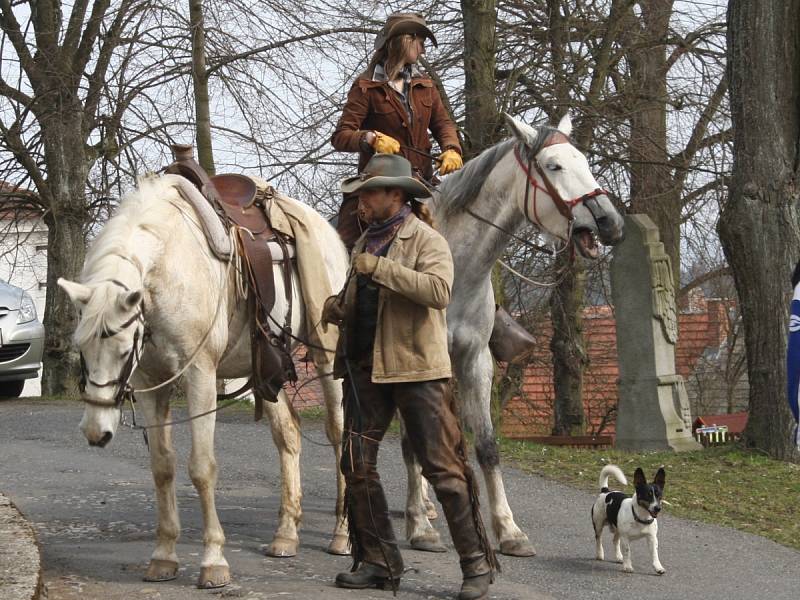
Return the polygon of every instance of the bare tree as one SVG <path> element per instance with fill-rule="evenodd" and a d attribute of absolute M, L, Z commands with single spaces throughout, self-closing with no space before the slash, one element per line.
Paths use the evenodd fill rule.
<path fill-rule="evenodd" d="M 209 101 L 208 76 L 206 65 L 205 25 L 204 24 L 202 0 L 189 0 L 189 6 L 192 64 L 192 78 L 194 89 L 196 124 L 196 142 L 198 154 L 198 162 L 209 175 L 215 175 L 215 170 L 211 131 L 211 121 Z"/>
<path fill-rule="evenodd" d="M 70 335 L 74 327 L 75 315 L 71 302 L 55 283 L 59 276 L 74 278 L 79 274 L 84 259 L 86 229 L 91 219 L 86 187 L 90 171 L 100 157 L 113 157 L 119 151 L 118 138 L 125 108 L 147 82 L 117 87 L 114 83 L 120 67 L 136 59 L 137 45 L 153 22 L 154 3 L 148 0 L 122 0 L 112 7 L 109 0 L 77 1 L 65 7 L 58 1 L 16 2 L 1 0 L 0 9 L 4 52 L 0 80 L 0 96 L 5 100 L 0 129 L 2 149 L 17 170 L 16 179 L 32 182 L 46 211 L 45 220 L 49 228 L 47 298 L 44 320 L 46 331 L 43 380 L 43 392 L 52 394 L 65 392 L 75 380 L 75 358 L 69 350 Z"/>
<path fill-rule="evenodd" d="M 728 201 L 724 206 L 719 225 L 720 236 L 733 274 L 742 307 L 750 389 L 748 423 L 745 433 L 746 442 L 778 458 L 798 457 L 790 436 L 792 420 L 785 398 L 786 380 L 785 358 L 787 323 L 787 299 L 790 293 L 790 275 L 800 253 L 800 221 L 798 212 L 800 168 L 800 48 L 800 0 L 772 3 L 731 0 L 728 11 L 728 71 L 732 117 L 734 128 L 734 165 Z"/>

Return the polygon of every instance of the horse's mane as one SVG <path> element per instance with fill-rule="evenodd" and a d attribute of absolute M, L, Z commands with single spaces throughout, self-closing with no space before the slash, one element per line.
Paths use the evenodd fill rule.
<path fill-rule="evenodd" d="M 158 237 L 165 239 L 170 235 L 170 221 L 177 208 L 167 200 L 180 199 L 178 191 L 171 185 L 157 176 L 151 175 L 139 179 L 136 188 L 127 193 L 122 199 L 115 213 L 97 235 L 87 253 L 81 277 L 82 283 L 91 283 L 114 278 L 118 267 L 117 259 L 121 256 L 130 258 L 133 250 L 131 246 L 133 237 L 137 230 L 147 231 Z"/>
<path fill-rule="evenodd" d="M 518 141 L 512 137 L 493 145 L 465 164 L 464 168 L 445 178 L 439 187 L 442 199 L 440 208 L 445 211 L 453 211 L 462 210 L 470 206 L 480 192 L 490 173 L 496 166 L 514 146 Z M 536 127 L 538 134 L 533 148 L 525 149 L 532 157 L 539 153 L 547 139 L 557 132 L 557 129 L 546 125 Z"/>
<path fill-rule="evenodd" d="M 102 331 L 110 329 L 120 323 L 108 323 L 110 317 L 119 318 L 107 308 L 119 298 L 120 287 L 110 282 L 117 278 L 120 265 L 120 257 L 126 258 L 136 265 L 134 242 L 137 230 L 146 231 L 164 240 L 170 235 L 170 229 L 176 209 L 168 200 L 181 198 L 176 189 L 159 177 L 151 175 L 139 179 L 137 187 L 123 197 L 115 213 L 97 235 L 87 253 L 81 277 L 82 283 L 96 286 L 90 301 L 83 309 L 74 337 L 77 344 L 82 344 Z"/>

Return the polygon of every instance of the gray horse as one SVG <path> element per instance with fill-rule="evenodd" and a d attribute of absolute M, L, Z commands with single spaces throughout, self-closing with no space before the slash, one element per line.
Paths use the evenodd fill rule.
<path fill-rule="evenodd" d="M 528 220 L 549 238 L 560 241 L 563 248 L 572 243 L 582 256 L 593 260 L 599 255 L 597 240 L 609 246 L 620 242 L 623 236 L 623 220 L 591 173 L 587 160 L 569 141 L 572 125 L 567 114 L 556 128 L 544 127 L 535 128 L 506 115 L 506 123 L 515 136 L 486 150 L 459 171 L 445 178 L 431 206 L 438 228 L 451 247 L 455 268 L 451 302 L 447 310 L 450 350 L 462 417 L 467 428 L 474 433 L 476 454 L 486 482 L 493 528 L 501 553 L 516 556 L 533 556 L 534 547 L 515 522 L 505 494 L 494 431 L 489 413 L 494 364 L 488 345 L 494 321 L 495 309 L 490 272 L 513 236 Z M 428 520 L 430 509 L 419 466 L 404 442 L 404 454 L 409 476 L 409 484 L 406 516 L 407 536 L 413 547 L 423 550 L 442 549 L 439 536 Z"/>

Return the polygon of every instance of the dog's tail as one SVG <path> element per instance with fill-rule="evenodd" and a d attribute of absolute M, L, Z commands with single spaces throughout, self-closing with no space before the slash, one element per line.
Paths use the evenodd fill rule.
<path fill-rule="evenodd" d="M 613 476 L 618 482 L 624 485 L 627 485 L 627 480 L 621 469 L 615 465 L 606 465 L 601 471 L 599 478 L 599 485 L 601 493 L 606 493 L 609 491 L 608 484 L 609 476 Z"/>

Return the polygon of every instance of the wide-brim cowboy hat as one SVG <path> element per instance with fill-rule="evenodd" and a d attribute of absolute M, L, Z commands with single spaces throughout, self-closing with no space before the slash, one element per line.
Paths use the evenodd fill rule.
<path fill-rule="evenodd" d="M 422 14 L 409 12 L 397 12 L 392 14 L 388 17 L 382 30 L 377 34 L 374 44 L 374 49 L 379 50 L 384 47 L 388 40 L 398 35 L 415 33 L 431 40 L 432 44 L 438 48 L 438 43 L 433 33 L 427 26 L 426 20 Z"/>
<path fill-rule="evenodd" d="M 373 156 L 365 166 L 363 172 L 356 176 L 345 179 L 341 185 L 341 191 L 346 194 L 354 193 L 364 190 L 379 188 L 399 188 L 406 192 L 417 200 L 424 203 L 431 195 L 431 191 L 421 182 L 413 177 L 410 162 L 404 157 L 394 154 L 382 154 L 378 153 Z"/>

